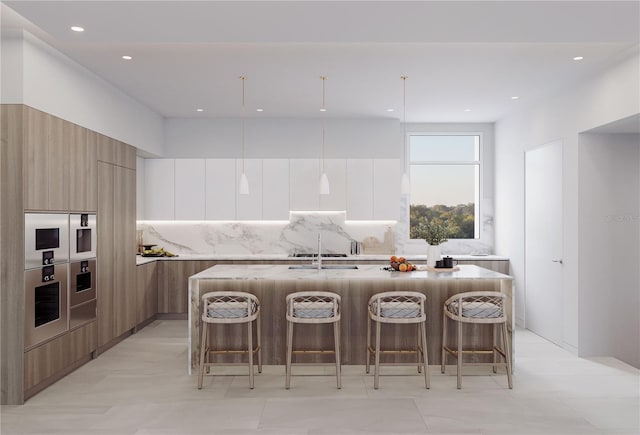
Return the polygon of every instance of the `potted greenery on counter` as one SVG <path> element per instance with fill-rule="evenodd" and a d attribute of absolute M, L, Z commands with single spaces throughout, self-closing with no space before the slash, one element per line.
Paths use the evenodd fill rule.
<path fill-rule="evenodd" d="M 412 227 L 410 235 L 412 239 L 423 239 L 428 243 L 427 254 L 427 266 L 435 267 L 435 262 L 441 258 L 440 251 L 440 245 L 448 240 L 449 234 L 451 233 L 449 225 L 445 223 L 435 219 L 428 221 L 422 218 L 418 224 Z"/>

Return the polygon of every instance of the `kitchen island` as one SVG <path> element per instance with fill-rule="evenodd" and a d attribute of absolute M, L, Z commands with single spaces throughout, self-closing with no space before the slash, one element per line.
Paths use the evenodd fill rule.
<path fill-rule="evenodd" d="M 341 335 L 342 339 L 342 364 L 365 365 L 366 349 L 367 302 L 373 294 L 386 291 L 417 291 L 426 295 L 428 353 L 430 364 L 439 364 L 442 338 L 442 313 L 444 300 L 455 294 L 470 291 L 494 291 L 506 294 L 509 337 L 512 350 L 513 312 L 512 280 L 510 276 L 472 265 L 460 265 L 452 272 L 436 271 L 391 272 L 378 265 L 359 265 L 354 269 L 301 269 L 286 265 L 216 265 L 189 278 L 189 370 L 197 368 L 200 342 L 201 314 L 201 295 L 211 291 L 243 291 L 256 295 L 261 302 L 263 363 L 269 365 L 284 365 L 285 347 L 285 298 L 287 294 L 299 291 L 330 291 L 339 294 L 342 299 Z M 294 336 L 294 348 L 331 348 L 333 339 L 330 329 L 322 329 L 327 325 L 309 325 Z M 381 346 L 408 349 L 415 345 L 415 330 L 406 325 L 384 325 Z M 246 332 L 242 332 L 239 325 L 226 325 L 216 328 L 210 338 L 218 346 L 241 348 L 246 345 Z M 477 347 L 490 347 L 492 340 L 492 328 L 485 325 L 465 325 L 464 334 L 465 340 Z M 307 355 L 305 361 L 322 362 L 323 355 Z M 404 355 L 387 355 L 383 361 L 401 361 Z M 449 328 L 451 340 L 455 339 L 455 328 Z M 482 356 L 475 356 L 478 362 L 485 361 Z M 240 361 L 240 354 L 226 359 L 235 358 Z"/>

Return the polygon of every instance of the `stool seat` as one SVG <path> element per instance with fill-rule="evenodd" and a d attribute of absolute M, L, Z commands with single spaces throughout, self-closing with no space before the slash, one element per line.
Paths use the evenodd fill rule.
<path fill-rule="evenodd" d="M 426 320 L 425 305 L 426 297 L 423 293 L 394 291 L 378 293 L 372 296 L 368 303 L 366 373 L 370 372 L 370 359 L 372 355 L 375 359 L 374 388 L 378 390 L 379 384 L 380 353 L 400 353 L 404 354 L 415 353 L 417 357 L 417 364 L 418 372 L 424 370 L 425 382 L 425 387 L 430 389 L 430 381 L 428 367 L 428 357 L 426 337 Z M 381 327 L 382 323 L 393 324 L 417 324 L 417 343 L 415 350 L 380 350 Z M 376 340 L 375 347 L 371 346 L 372 330 L 372 322 L 376 323 Z M 413 365 L 413 363 L 387 363 L 383 365 Z"/>
<path fill-rule="evenodd" d="M 205 366 L 208 374 L 211 366 L 218 365 L 227 365 L 223 363 L 214 363 L 209 361 L 210 354 L 239 353 L 248 353 L 249 379 L 250 388 L 254 389 L 254 354 L 258 356 L 258 372 L 262 373 L 261 344 L 260 305 L 257 297 L 249 293 L 230 291 L 221 291 L 219 292 L 210 292 L 202 295 L 201 338 L 200 357 L 200 365 L 198 373 L 198 389 L 202 389 Z M 209 327 L 215 324 L 237 324 L 246 323 L 248 327 L 248 341 L 247 350 L 214 349 L 209 345 L 208 334 Z M 253 346 L 253 336 L 252 325 L 255 320 L 256 326 L 256 347 Z"/>
<path fill-rule="evenodd" d="M 286 296 L 286 376 L 285 385 L 286 389 L 290 389 L 291 378 L 292 354 L 330 353 L 335 355 L 337 388 L 341 388 L 340 336 L 340 323 L 341 315 L 340 310 L 341 298 L 337 293 L 317 291 L 294 292 Z M 333 323 L 334 345 L 334 350 L 293 350 L 293 342 L 294 324 L 328 324 Z"/>
<path fill-rule="evenodd" d="M 493 354 L 493 372 L 497 372 L 497 355 L 504 357 L 509 388 L 512 388 L 512 371 L 505 308 L 506 295 L 498 292 L 479 291 L 477 292 L 467 292 L 456 294 L 445 301 L 443 309 L 443 331 L 441 365 L 441 372 L 445 373 L 446 354 L 450 354 L 457 359 L 457 388 L 460 389 L 462 384 L 462 375 L 463 357 L 464 353 L 483 354 Z M 462 323 L 473 324 L 492 324 L 494 328 L 494 341 L 491 349 L 483 349 L 463 350 L 462 343 Z M 455 320 L 457 327 L 457 348 L 453 349 L 447 346 L 447 319 Z M 496 329 L 499 324 L 504 348 L 497 346 Z"/>

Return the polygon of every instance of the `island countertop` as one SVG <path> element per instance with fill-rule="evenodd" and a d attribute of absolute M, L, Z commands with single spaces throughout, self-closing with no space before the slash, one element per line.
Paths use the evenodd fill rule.
<path fill-rule="evenodd" d="M 356 265 L 357 269 L 300 269 L 296 268 L 291 269 L 289 265 L 216 265 L 189 278 L 198 280 L 207 279 L 242 280 L 442 280 L 469 279 L 473 280 L 498 279 L 512 279 L 512 277 L 474 265 L 458 265 L 454 271 L 419 270 L 410 272 L 386 271 L 379 265 Z"/>
<path fill-rule="evenodd" d="M 458 265 L 459 270 L 449 272 L 433 271 L 400 272 L 383 270 L 381 265 L 357 265 L 359 269 L 289 269 L 290 265 L 254 265 L 219 264 L 189 277 L 189 370 L 197 368 L 199 351 L 201 320 L 201 298 L 204 293 L 215 291 L 243 291 L 257 295 L 261 305 L 263 348 L 263 360 L 265 364 L 284 364 L 285 299 L 287 294 L 297 291 L 330 291 L 339 294 L 342 299 L 342 319 L 341 323 L 343 364 L 364 364 L 366 355 L 365 351 L 367 315 L 366 303 L 373 294 L 384 291 L 417 291 L 426 295 L 428 343 L 430 364 L 435 364 L 439 361 L 442 338 L 442 308 L 445 300 L 455 294 L 468 291 L 496 291 L 507 295 L 507 313 L 510 342 L 513 323 L 512 277 L 473 265 Z M 398 325 L 391 325 L 390 331 L 383 338 L 383 345 L 408 345 L 411 336 Z M 237 337 L 238 331 L 231 334 L 222 328 L 216 328 L 211 339 L 219 345 L 239 345 L 246 334 Z M 465 335 L 479 344 L 491 343 L 493 334 L 474 325 L 466 329 Z M 294 337 L 294 344 L 304 346 L 311 342 L 321 345 L 331 337 L 327 334 Z"/>

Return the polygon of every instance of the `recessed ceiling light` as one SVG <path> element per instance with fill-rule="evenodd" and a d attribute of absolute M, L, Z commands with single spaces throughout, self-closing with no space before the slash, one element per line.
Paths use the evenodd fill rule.
<path fill-rule="evenodd" d="M 463 110 L 465 111 L 463 112 L 469 112 L 472 110 L 468 108 Z"/>
<path fill-rule="evenodd" d="M 321 108 L 320 110 L 321 112 L 325 112 L 328 110 L 325 108 Z"/>
<path fill-rule="evenodd" d="M 394 112 L 394 109 L 393 108 L 389 108 L 385 110 L 388 112 Z"/>
<path fill-rule="evenodd" d="M 583 60 L 584 57 L 582 56 L 577 56 L 572 59 L 576 61 Z"/>
<path fill-rule="evenodd" d="M 519 99 L 519 96 L 512 96 L 511 98 L 512 100 L 516 100 Z"/>
<path fill-rule="evenodd" d="M 83 32 L 85 29 L 83 27 L 77 26 L 74 26 L 70 27 L 71 30 L 77 32 Z"/>
<path fill-rule="evenodd" d="M 255 110 L 258 112 L 262 112 L 265 110 L 261 108 L 259 108 Z"/>
<path fill-rule="evenodd" d="M 133 59 L 132 56 L 127 55 L 123 55 L 122 58 L 122 59 L 127 60 L 131 60 Z"/>
<path fill-rule="evenodd" d="M 202 112 L 205 110 L 201 108 L 199 108 L 195 110 L 198 112 Z"/>

